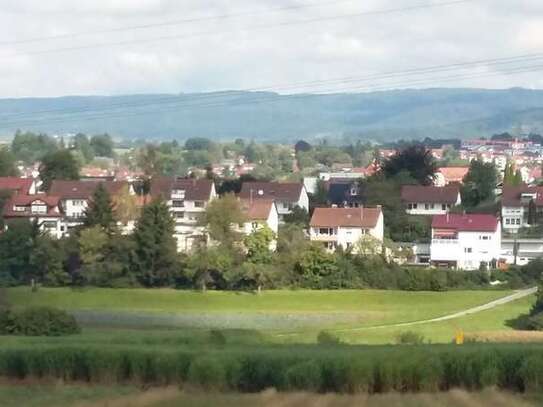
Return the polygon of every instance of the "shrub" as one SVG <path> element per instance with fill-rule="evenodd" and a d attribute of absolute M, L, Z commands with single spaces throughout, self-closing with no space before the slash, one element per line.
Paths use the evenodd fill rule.
<path fill-rule="evenodd" d="M 222 390 L 227 387 L 227 376 L 225 367 L 221 360 L 217 359 L 217 357 L 205 356 L 194 360 L 190 365 L 188 373 L 188 380 L 191 384 L 209 389 Z"/>
<path fill-rule="evenodd" d="M 407 331 L 399 333 L 396 337 L 396 342 L 399 344 L 410 344 L 414 345 L 423 344 L 425 339 L 423 335 L 413 331 Z"/>
<path fill-rule="evenodd" d="M 49 307 L 31 307 L 20 311 L 15 311 L 7 309 L 0 312 L 0 334 L 9 335 L 42 336 L 59 336 L 79 333 L 80 329 L 74 317 L 64 311 Z"/>
<path fill-rule="evenodd" d="M 219 330 L 214 329 L 209 332 L 209 340 L 211 344 L 218 346 L 222 346 L 226 344 L 226 338 L 224 334 Z"/>
<path fill-rule="evenodd" d="M 319 391 L 323 383 L 322 373 L 322 369 L 317 362 L 312 360 L 297 363 L 287 369 L 285 373 L 286 379 L 287 389 L 292 390 Z"/>
<path fill-rule="evenodd" d="M 317 343 L 323 345 L 337 345 L 341 343 L 340 339 L 336 336 L 326 331 L 320 331 L 317 337 Z"/>

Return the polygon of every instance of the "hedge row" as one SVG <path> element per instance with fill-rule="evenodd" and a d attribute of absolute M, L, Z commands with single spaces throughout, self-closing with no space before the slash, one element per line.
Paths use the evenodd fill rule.
<path fill-rule="evenodd" d="M 89 346 L 51 347 L 32 348 L 22 345 L 0 350 L 0 376 L 22 379 L 32 377 L 107 383 L 128 382 L 160 385 L 188 383 L 206 388 L 252 392 L 272 387 L 281 390 L 300 390 L 324 392 L 363 392 L 378 393 L 391 391 L 410 392 L 446 390 L 457 387 L 473 390 L 493 386 L 514 391 L 543 391 L 543 347 L 524 345 L 483 345 L 477 344 L 460 347 L 442 346 L 355 347 L 343 346 L 290 346 L 243 349 L 224 347 L 170 351 L 152 350 L 135 347 L 114 347 L 107 349 Z"/>

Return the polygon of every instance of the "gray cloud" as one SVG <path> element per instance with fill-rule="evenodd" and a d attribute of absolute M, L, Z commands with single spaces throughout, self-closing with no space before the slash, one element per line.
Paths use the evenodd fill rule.
<path fill-rule="evenodd" d="M 105 33 L 31 43 L 0 45 L 0 97 L 51 96 L 70 94 L 109 94 L 155 92 L 186 92 L 225 89 L 244 89 L 345 77 L 481 59 L 499 58 L 543 51 L 543 3 L 539 0 L 480 0 L 443 7 L 377 15 L 370 15 L 271 28 L 266 26 L 293 21 L 315 19 L 364 11 L 412 6 L 424 2 L 418 0 L 324 1 L 323 6 L 287 11 L 265 12 L 275 8 L 309 3 L 309 1 L 262 0 L 257 3 L 247 0 L 95 0 L 87 2 L 63 0 L 0 0 L 1 41 L 6 42 L 81 32 L 89 32 L 182 19 L 256 11 L 262 14 L 129 31 Z M 508 67 L 491 67 L 458 72 L 470 72 L 481 77 L 465 80 L 450 80 L 457 73 L 403 78 L 373 83 L 347 83 L 291 89 L 297 91 L 365 90 L 368 85 L 400 87 L 413 86 L 542 87 L 540 71 L 507 76 Z M 59 52 L 39 53 L 44 51 L 107 43 L 134 41 L 128 44 Z M 179 38 L 155 41 L 149 39 L 174 36 Z"/>

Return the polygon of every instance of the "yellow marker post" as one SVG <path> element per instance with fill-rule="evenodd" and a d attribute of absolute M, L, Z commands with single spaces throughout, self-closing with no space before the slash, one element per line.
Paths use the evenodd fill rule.
<path fill-rule="evenodd" d="M 464 334 L 463 330 L 458 330 L 455 337 L 455 341 L 456 345 L 460 345 L 464 344 Z"/>

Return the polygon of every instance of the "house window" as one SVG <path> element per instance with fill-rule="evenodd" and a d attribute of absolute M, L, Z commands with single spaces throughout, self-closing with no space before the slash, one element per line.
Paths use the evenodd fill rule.
<path fill-rule="evenodd" d="M 31 208 L 31 212 L 34 213 L 38 213 L 43 214 L 47 212 L 47 207 L 44 205 L 32 205 Z"/>
<path fill-rule="evenodd" d="M 447 205 L 446 204 L 442 204 L 442 210 L 446 210 L 447 209 Z"/>
<path fill-rule="evenodd" d="M 516 220 L 516 225 L 520 225 L 521 224 L 521 220 L 522 219 L 518 218 Z"/>
<path fill-rule="evenodd" d="M 194 204 L 195 207 L 198 208 L 203 208 L 205 205 L 204 201 L 195 201 Z"/>
<path fill-rule="evenodd" d="M 175 215 L 174 216 L 178 219 L 183 219 L 185 215 L 185 212 L 175 212 Z"/>
<path fill-rule="evenodd" d="M 24 212 L 26 208 L 25 206 L 14 206 L 13 210 L 16 212 Z"/>
<path fill-rule="evenodd" d="M 348 250 L 349 249 L 353 246 L 352 243 L 348 242 L 347 242 L 346 246 Z"/>
<path fill-rule="evenodd" d="M 355 188 L 351 188 L 350 193 L 351 196 L 356 196 L 357 194 L 357 189 Z"/>
<path fill-rule="evenodd" d="M 464 252 L 467 253 L 472 253 L 472 248 L 464 248 Z"/>
<path fill-rule="evenodd" d="M 252 222 L 252 228 L 253 230 L 257 230 L 259 225 L 258 222 Z"/>
<path fill-rule="evenodd" d="M 84 201 L 82 200 L 73 200 L 72 203 L 73 206 L 84 206 Z"/>
<path fill-rule="evenodd" d="M 183 198 L 184 198 L 185 194 L 185 190 L 173 189 L 171 195 L 172 193 L 172 197 L 174 195 L 179 196 Z"/>
<path fill-rule="evenodd" d="M 484 236 L 479 236 L 479 240 L 491 240 L 491 237 L 490 236 L 482 235 Z"/>
<path fill-rule="evenodd" d="M 508 225 L 510 225 L 510 219 L 508 218 L 505 219 L 505 224 Z"/>
<path fill-rule="evenodd" d="M 184 201 L 182 200 L 173 200 L 172 203 L 172 207 L 177 207 L 175 208 L 184 207 Z"/>

